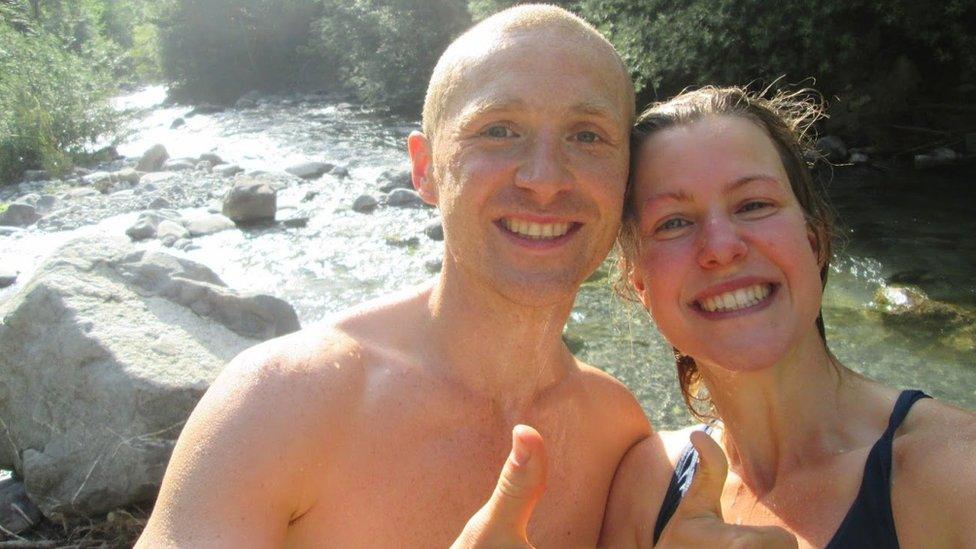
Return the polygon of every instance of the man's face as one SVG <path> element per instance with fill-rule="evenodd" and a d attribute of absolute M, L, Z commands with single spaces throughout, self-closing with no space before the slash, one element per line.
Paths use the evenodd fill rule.
<path fill-rule="evenodd" d="M 515 302 L 528 305 L 547 304 L 573 298 L 580 284 L 603 261 L 618 231 L 628 167 L 630 98 L 616 61 L 603 51 L 581 51 L 565 36 L 555 33 L 536 32 L 510 36 L 505 45 L 476 56 L 461 70 L 458 90 L 449 95 L 441 125 L 434 137 L 431 176 L 443 218 L 446 246 L 445 269 L 454 268 L 462 277 L 481 282 Z"/>

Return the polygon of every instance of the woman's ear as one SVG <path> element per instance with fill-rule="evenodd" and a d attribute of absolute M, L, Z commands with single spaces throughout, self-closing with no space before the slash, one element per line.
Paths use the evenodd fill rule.
<path fill-rule="evenodd" d="M 431 176 L 432 166 L 432 152 L 429 139 L 422 132 L 412 131 L 407 140 L 407 145 L 412 167 L 411 173 L 413 187 L 424 201 L 433 206 L 437 206 L 438 196 L 438 191 L 436 183 Z"/>
<path fill-rule="evenodd" d="M 811 248 L 817 259 L 818 267 L 822 269 L 826 264 L 827 260 L 826 254 L 824 252 L 824 248 L 821 244 L 823 236 L 821 236 L 816 228 L 808 223 L 807 226 L 807 235 Z"/>

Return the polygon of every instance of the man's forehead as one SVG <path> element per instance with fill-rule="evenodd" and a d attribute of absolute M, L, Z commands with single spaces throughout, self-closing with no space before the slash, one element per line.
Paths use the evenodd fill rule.
<path fill-rule="evenodd" d="M 587 97 L 565 105 L 553 105 L 543 101 L 532 105 L 522 97 L 517 95 L 493 93 L 489 92 L 481 94 L 469 95 L 465 98 L 461 97 L 456 98 L 460 111 L 457 116 L 460 126 L 464 126 L 466 121 L 494 113 L 513 112 L 523 112 L 539 110 L 539 104 L 559 110 L 565 113 L 583 116 L 605 118 L 615 123 L 622 124 L 627 124 L 625 109 L 617 103 L 601 96 Z"/>

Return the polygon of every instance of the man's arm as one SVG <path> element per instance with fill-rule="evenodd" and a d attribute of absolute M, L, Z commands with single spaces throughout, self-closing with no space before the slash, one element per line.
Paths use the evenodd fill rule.
<path fill-rule="evenodd" d="M 623 458 L 615 474 L 608 501 L 599 543 L 599 547 L 653 547 L 653 531 L 656 518 L 673 470 L 660 435 L 655 432 L 632 447 Z"/>
<path fill-rule="evenodd" d="M 235 358 L 218 377 L 192 413 L 174 448 L 153 513 L 136 547 L 281 547 L 289 524 L 314 504 L 316 471 L 327 458 L 320 443 L 333 435 L 315 427 L 329 423 L 319 419 L 329 408 L 323 405 L 323 398 L 344 392 L 329 386 L 328 372 L 340 372 L 342 368 L 315 368 L 314 363 L 322 360 L 303 360 L 292 351 L 308 343 L 299 333 L 258 345 Z"/>

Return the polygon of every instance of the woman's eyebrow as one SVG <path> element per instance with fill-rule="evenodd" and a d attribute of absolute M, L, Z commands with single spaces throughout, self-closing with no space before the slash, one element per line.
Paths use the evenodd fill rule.
<path fill-rule="evenodd" d="M 779 178 L 771 175 L 763 174 L 753 174 L 735 180 L 727 184 L 724 189 L 725 192 L 731 192 L 751 183 L 760 182 L 779 184 Z"/>

